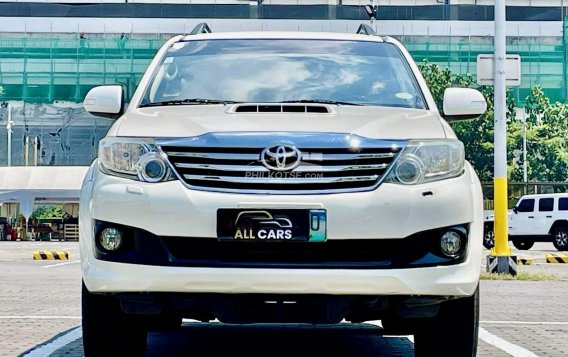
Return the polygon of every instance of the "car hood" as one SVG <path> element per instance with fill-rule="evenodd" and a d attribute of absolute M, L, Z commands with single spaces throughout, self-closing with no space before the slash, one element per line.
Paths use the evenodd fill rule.
<path fill-rule="evenodd" d="M 220 105 L 179 105 L 173 106 L 139 108 L 130 110 L 115 123 L 107 135 L 112 136 L 151 137 L 191 137 L 213 132 L 322 132 L 347 133 L 375 139 L 424 139 L 454 137 L 453 132 L 445 130 L 440 117 L 428 110 L 366 106 L 328 106 L 332 113 L 233 113 L 230 106 Z"/>

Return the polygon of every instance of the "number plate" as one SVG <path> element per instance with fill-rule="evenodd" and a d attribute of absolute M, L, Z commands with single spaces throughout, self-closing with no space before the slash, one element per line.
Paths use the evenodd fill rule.
<path fill-rule="evenodd" d="M 318 209 L 275 209 L 271 210 L 253 209 L 218 209 L 217 214 L 217 235 L 220 240 L 241 241 L 289 241 L 322 242 L 326 242 L 326 210 Z"/>

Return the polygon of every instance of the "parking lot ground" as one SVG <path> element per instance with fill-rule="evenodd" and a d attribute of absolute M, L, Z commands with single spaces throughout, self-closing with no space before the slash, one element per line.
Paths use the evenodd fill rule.
<path fill-rule="evenodd" d="M 32 356 L 82 356 L 82 344 L 80 327 L 80 269 L 78 261 L 78 244 L 74 242 L 0 242 L 0 280 L 2 284 L 0 291 L 0 356 L 14 356 L 25 354 Z M 325 326 L 295 325 L 222 325 L 217 323 L 207 324 L 186 322 L 179 331 L 171 333 L 149 333 L 148 356 L 181 355 L 209 356 L 240 355 L 258 356 L 315 353 L 319 355 L 396 356 L 413 356 L 413 336 L 381 336 L 379 327 L 372 324 Z M 568 356 L 568 311 L 565 307 L 565 294 L 568 290 L 568 265 L 541 264 L 518 269 L 541 269 L 544 273 L 556 275 L 559 279 L 551 281 L 481 281 L 481 324 L 478 356 Z M 44 249 L 65 250 L 70 253 L 70 261 L 32 261 L 32 251 Z M 538 258 L 549 252 L 554 252 L 552 245 L 538 243 L 528 254 Z"/>

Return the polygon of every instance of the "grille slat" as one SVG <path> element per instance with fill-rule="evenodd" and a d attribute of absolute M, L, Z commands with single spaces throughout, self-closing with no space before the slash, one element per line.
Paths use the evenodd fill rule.
<path fill-rule="evenodd" d="M 199 181 L 216 181 L 232 183 L 240 183 L 244 184 L 248 183 L 255 184 L 279 184 L 286 185 L 303 184 L 307 185 L 340 183 L 345 182 L 351 182 L 370 181 L 374 182 L 378 179 L 379 175 L 365 176 L 355 176 L 335 177 L 301 178 L 292 177 L 288 178 L 272 178 L 250 177 L 222 176 L 190 175 L 184 174 L 184 178 L 190 181 L 196 180 Z"/>
<path fill-rule="evenodd" d="M 167 152 L 168 156 L 178 157 L 201 158 L 219 160 L 259 160 L 259 154 L 253 154 L 219 153 L 213 153 L 191 152 Z"/>
<path fill-rule="evenodd" d="M 348 160 L 371 159 L 393 158 L 397 155 L 394 153 L 358 153 L 336 154 L 326 154 L 313 152 L 314 149 L 309 149 L 309 151 L 302 154 L 302 160 L 307 161 L 320 160 L 324 161 L 337 160 Z M 167 152 L 168 156 L 178 157 L 201 158 L 216 160 L 258 160 L 260 157 L 260 151 L 258 154 L 236 153 L 227 152 L 222 153 L 214 152 L 188 152 L 170 151 L 172 152 Z"/>
<path fill-rule="evenodd" d="M 290 194 L 347 192 L 369 190 L 377 186 L 405 144 L 399 141 L 373 140 L 347 134 L 307 133 L 284 135 L 280 133 L 264 133 L 261 138 L 259 133 L 231 135 L 231 132 L 221 134 L 206 134 L 196 139 L 162 140 L 157 142 L 162 152 L 166 154 L 172 166 L 184 183 L 192 188 L 225 192 Z M 264 149 L 274 144 L 275 141 L 295 146 L 300 152 L 301 164 L 290 171 L 273 171 L 263 165 L 261 156 Z M 352 146 L 354 137 L 358 145 Z"/>
<path fill-rule="evenodd" d="M 300 172 L 304 173 L 311 172 L 317 173 L 322 172 L 340 172 L 349 171 L 372 170 L 380 170 L 388 168 L 388 164 L 383 163 L 381 164 L 357 165 L 320 166 L 318 165 L 301 165 L 294 169 L 293 172 Z M 174 165 L 179 168 L 186 169 L 197 169 L 221 171 L 234 172 L 270 172 L 270 170 L 263 166 L 243 165 L 204 164 L 192 163 L 182 163 L 176 162 Z"/>

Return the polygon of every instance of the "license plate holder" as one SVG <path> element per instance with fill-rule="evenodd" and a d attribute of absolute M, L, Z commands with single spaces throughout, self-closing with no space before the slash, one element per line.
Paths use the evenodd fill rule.
<path fill-rule="evenodd" d="M 327 219 L 326 210 L 322 209 L 239 209 L 223 208 L 217 210 L 217 235 L 219 240 L 224 241 L 286 242 L 294 241 L 303 242 L 325 242 L 327 237 Z"/>

